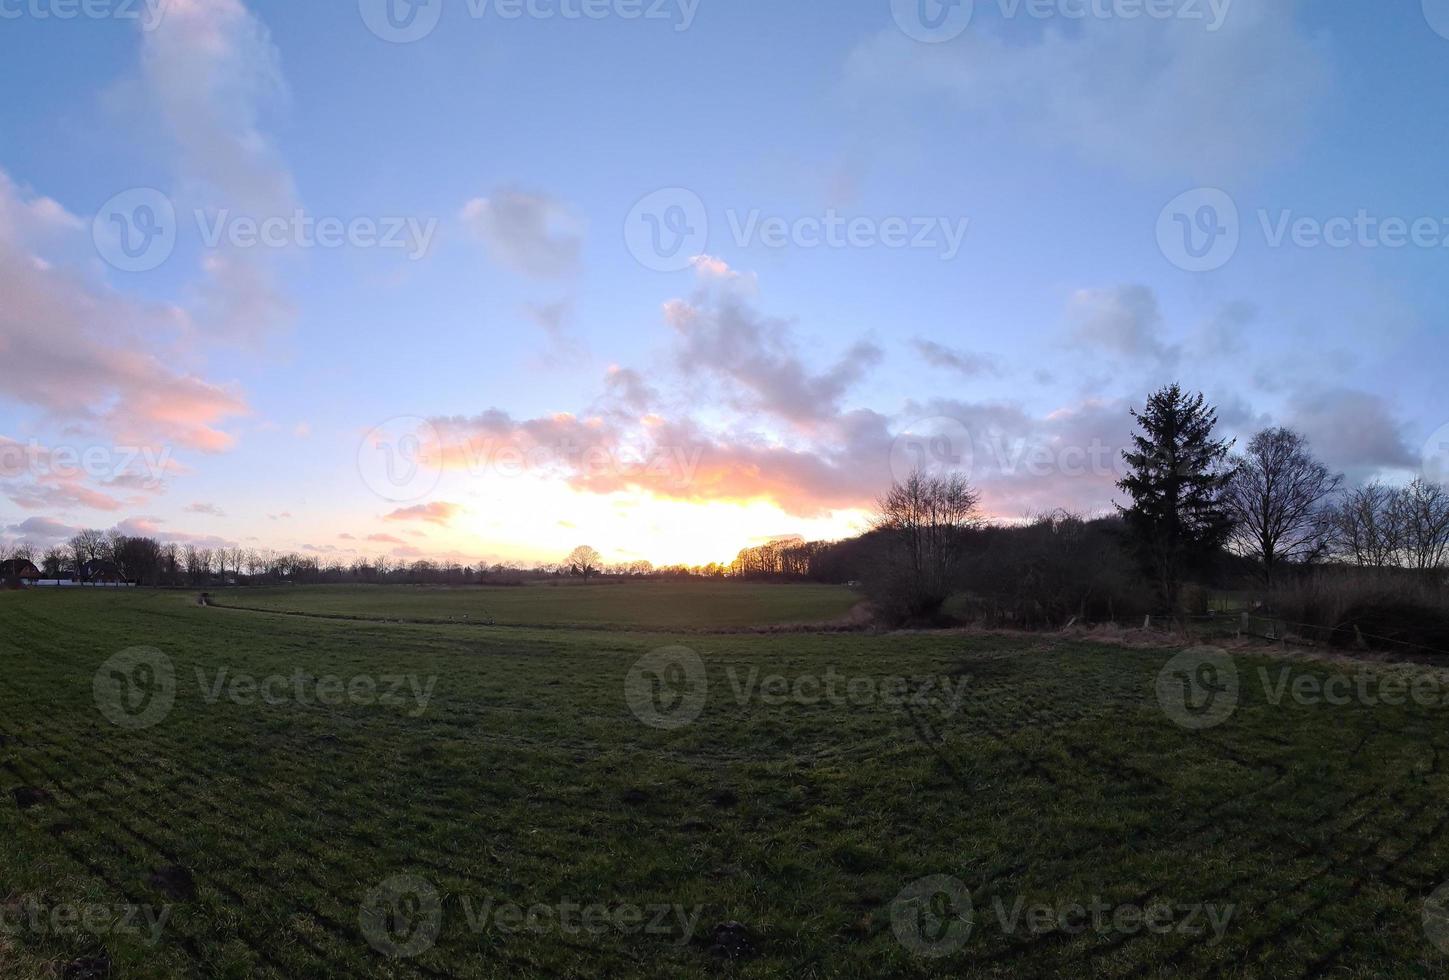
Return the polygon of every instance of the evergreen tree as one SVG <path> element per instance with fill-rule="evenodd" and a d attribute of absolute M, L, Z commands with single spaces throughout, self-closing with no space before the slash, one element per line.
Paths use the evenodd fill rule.
<path fill-rule="evenodd" d="M 1176 612 L 1183 574 L 1220 550 L 1234 527 L 1225 493 L 1233 475 L 1227 459 L 1232 443 L 1215 439 L 1216 410 L 1206 404 L 1202 394 L 1187 396 L 1176 383 L 1151 395 L 1143 412 L 1132 411 L 1141 432 L 1133 436 L 1133 450 L 1122 453 L 1132 472 L 1117 485 L 1132 498 L 1131 506 L 1119 508 L 1143 564 L 1168 611 Z"/>

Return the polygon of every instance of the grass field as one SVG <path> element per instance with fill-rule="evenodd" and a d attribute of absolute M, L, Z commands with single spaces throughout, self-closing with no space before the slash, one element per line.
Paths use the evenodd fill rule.
<path fill-rule="evenodd" d="M 581 586 L 572 584 L 484 588 L 361 586 L 221 590 L 213 593 L 218 604 L 329 616 L 416 621 L 450 621 L 491 622 L 501 625 L 552 627 L 578 626 L 672 630 L 718 630 L 820 623 L 844 618 L 862 597 L 845 587 L 813 585 L 770 586 L 725 582 L 640 582 Z"/>
<path fill-rule="evenodd" d="M 1046 638 L 940 634 L 692 634 L 364 622 L 204 608 L 184 593 L 0 593 L 0 976 L 157 977 L 345 977 L 1438 976 L 1449 966 L 1449 931 L 1425 930 L 1425 903 L 1449 877 L 1448 736 L 1437 677 L 1419 668 L 1375 669 L 1344 704 L 1333 679 L 1358 668 L 1237 656 L 1238 696 L 1190 711 L 1172 700 L 1177 651 L 1133 650 Z M 307 610 L 411 609 L 469 602 L 469 594 L 292 589 L 275 601 Z M 621 624 L 602 594 L 592 613 L 545 607 L 557 589 L 516 613 Z M 791 593 L 763 614 L 795 621 L 830 604 Z M 1424 697 L 1390 697 L 1412 679 Z M 739 626 L 736 608 L 710 622 Z M 651 623 L 681 613 L 649 609 Z"/>

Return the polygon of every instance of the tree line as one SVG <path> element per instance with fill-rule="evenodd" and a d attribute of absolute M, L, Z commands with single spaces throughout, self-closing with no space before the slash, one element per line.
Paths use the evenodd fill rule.
<path fill-rule="evenodd" d="M 1449 555 L 1449 489 L 1422 477 L 1402 487 L 1375 482 L 1353 488 L 1315 456 L 1305 436 L 1278 426 L 1257 433 L 1242 447 L 1218 436 L 1217 412 L 1202 396 L 1172 385 L 1153 393 L 1133 416 L 1136 432 L 1123 456 L 1128 471 L 1118 485 L 1126 499 L 1111 515 L 1092 519 L 1059 511 L 1017 524 L 988 523 L 979 509 L 979 494 L 961 476 L 916 474 L 896 484 L 879 500 L 873 528 L 859 539 L 832 543 L 781 539 L 740 552 L 730 573 L 752 579 L 865 582 L 878 608 L 897 620 L 931 617 L 956 593 L 969 593 L 973 600 L 1009 610 L 1013 620 L 1096 615 L 1114 618 L 1149 611 L 1179 612 L 1199 582 L 1248 581 L 1265 595 L 1313 568 L 1350 568 L 1409 573 L 1441 588 Z"/>

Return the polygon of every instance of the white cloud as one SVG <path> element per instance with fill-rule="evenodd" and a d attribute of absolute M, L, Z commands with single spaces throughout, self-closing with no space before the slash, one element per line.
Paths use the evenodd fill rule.
<path fill-rule="evenodd" d="M 1065 146 L 1093 163 L 1137 173 L 1183 173 L 1221 178 L 1283 158 L 1303 144 L 1314 108 L 1329 96 L 1332 82 L 1326 43 L 1306 35 L 1295 20 L 1295 4 L 1286 0 L 1236 0 L 1218 31 L 1209 31 L 1201 21 L 1086 17 L 1069 25 L 1048 24 L 1038 40 L 1028 44 L 996 36 L 980 21 L 954 43 L 918 45 L 892 29 L 861 45 L 848 60 L 847 77 L 859 87 L 909 94 L 944 93 L 980 120 L 999 120 L 1010 133 L 1027 132 L 1046 144 Z M 943 110 L 936 106 L 931 118 L 941 120 Z"/>
<path fill-rule="evenodd" d="M 265 25 L 239 0 L 170 0 L 164 20 L 143 35 L 141 63 L 144 89 L 175 144 L 180 185 L 175 192 L 181 214 L 200 207 L 213 219 L 221 211 L 258 220 L 292 216 L 299 206 L 293 180 L 262 124 L 263 109 L 287 94 L 279 54 Z M 197 296 L 197 318 L 209 337 L 233 341 L 254 338 L 290 320 L 294 309 L 276 282 L 277 249 L 235 247 L 223 242 L 209 251 L 203 265 L 204 277 Z"/>

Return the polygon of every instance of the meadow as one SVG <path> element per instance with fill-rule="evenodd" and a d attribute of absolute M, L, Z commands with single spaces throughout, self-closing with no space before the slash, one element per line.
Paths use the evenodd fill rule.
<path fill-rule="evenodd" d="M 811 624 L 844 619 L 862 598 L 857 592 L 840 586 L 804 584 L 781 586 L 708 581 L 634 582 L 582 585 L 571 583 L 492 587 L 378 586 L 350 585 L 221 590 L 211 593 L 218 604 L 253 609 L 367 619 L 387 619 L 414 622 L 462 622 L 518 626 L 701 630 L 749 629 L 798 624 Z"/>
<path fill-rule="evenodd" d="M 650 604 L 642 586 L 531 590 L 293 589 L 216 596 L 275 613 L 201 606 L 190 592 L 21 592 L 0 597 L 0 977 L 706 977 L 1044 976 L 1427 977 L 1449 968 L 1449 928 L 1434 916 L 1449 869 L 1443 676 L 1426 666 L 1364 666 L 1234 652 L 1237 691 L 1225 701 L 1173 702 L 1176 682 L 1195 683 L 1201 663 L 1178 672 L 1181 650 L 1127 648 L 1040 634 L 737 632 L 742 625 L 835 619 L 854 602 L 847 591 L 660 592 Z M 532 626 L 427 622 L 476 609 Z"/>

